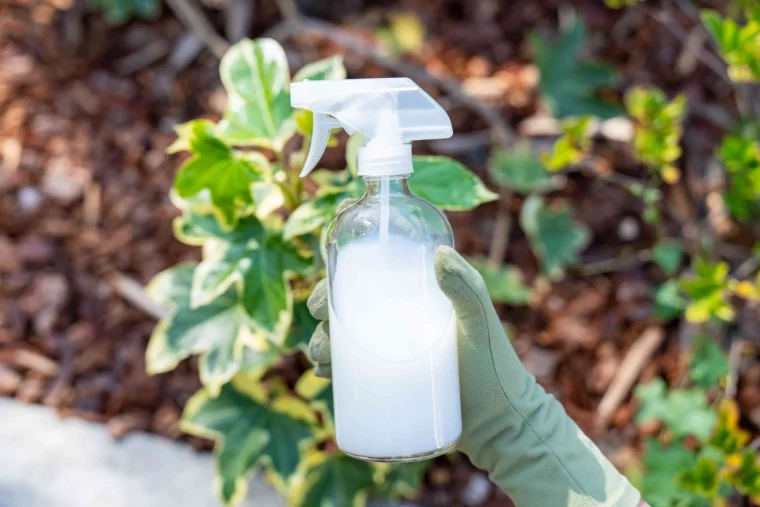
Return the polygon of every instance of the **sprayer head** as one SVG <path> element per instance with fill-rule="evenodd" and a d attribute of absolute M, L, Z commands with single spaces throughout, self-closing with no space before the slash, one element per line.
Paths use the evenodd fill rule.
<path fill-rule="evenodd" d="M 451 122 L 445 111 L 426 93 L 408 78 L 385 78 L 332 81 L 304 81 L 291 84 L 291 104 L 295 107 L 313 111 L 314 122 L 310 150 L 300 176 L 305 176 L 314 168 L 324 152 L 332 128 L 342 127 L 350 134 L 361 132 L 367 140 L 367 145 L 359 150 L 359 174 L 367 176 L 382 176 L 412 173 L 410 141 L 449 138 L 452 134 Z"/>

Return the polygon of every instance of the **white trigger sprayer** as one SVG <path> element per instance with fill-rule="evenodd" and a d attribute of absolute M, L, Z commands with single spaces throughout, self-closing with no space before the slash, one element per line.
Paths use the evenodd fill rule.
<path fill-rule="evenodd" d="M 310 110 L 313 114 L 313 130 L 309 152 L 300 176 L 305 177 L 316 165 L 323 154 L 328 142 L 331 129 L 341 127 L 351 135 L 358 131 L 365 135 L 366 145 L 359 149 L 358 160 L 359 176 L 380 177 L 382 193 L 382 214 L 381 239 L 387 239 L 388 177 L 413 173 L 412 156 L 410 141 L 449 138 L 452 134 L 452 126 L 448 114 L 434 100 L 409 78 L 387 78 L 382 79 L 361 79 L 334 81 L 307 81 L 292 83 L 291 88 L 291 102 L 294 107 Z"/>
<path fill-rule="evenodd" d="M 442 454 L 456 446 L 461 430 L 455 317 L 450 302 L 437 285 L 433 268 L 435 250 L 442 245 L 453 246 L 453 235 L 446 217 L 430 203 L 411 194 L 406 181 L 413 170 L 411 141 L 447 138 L 453 134 L 450 119 L 440 105 L 408 78 L 306 81 L 291 84 L 291 105 L 313 112 L 313 130 L 310 148 L 301 176 L 308 175 L 324 153 L 332 128 L 343 128 L 350 134 L 361 132 L 367 144 L 358 151 L 358 174 L 365 179 L 365 195 L 338 215 L 328 229 L 326 243 L 333 385 L 337 444 L 346 453 L 361 459 L 380 461 L 412 461 Z"/>

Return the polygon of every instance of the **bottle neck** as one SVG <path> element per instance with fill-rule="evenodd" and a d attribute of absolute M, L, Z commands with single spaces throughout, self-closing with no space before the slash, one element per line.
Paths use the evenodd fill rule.
<path fill-rule="evenodd" d="M 382 180 L 384 179 L 388 180 L 387 190 L 389 195 L 397 195 L 401 194 L 408 195 L 412 195 L 408 185 L 408 174 L 401 175 L 378 177 L 365 177 L 365 187 L 364 198 L 374 196 L 380 196 L 382 191 Z"/>

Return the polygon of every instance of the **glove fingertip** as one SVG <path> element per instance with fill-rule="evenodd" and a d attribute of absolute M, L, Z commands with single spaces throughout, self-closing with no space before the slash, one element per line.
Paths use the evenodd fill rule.
<path fill-rule="evenodd" d="M 328 306 L 328 302 L 327 279 L 323 279 L 318 283 L 307 301 L 307 306 L 312 316 L 319 320 L 327 320 L 329 312 Z"/>
<path fill-rule="evenodd" d="M 331 366 L 330 364 L 320 364 L 315 365 L 313 369 L 314 374 L 318 377 L 326 379 L 331 379 L 332 375 Z"/>

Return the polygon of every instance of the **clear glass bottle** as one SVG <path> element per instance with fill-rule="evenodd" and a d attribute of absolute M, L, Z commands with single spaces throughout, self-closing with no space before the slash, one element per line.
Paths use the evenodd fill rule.
<path fill-rule="evenodd" d="M 442 245 L 453 247 L 452 230 L 445 216 L 432 204 L 412 194 L 408 187 L 408 174 L 395 176 L 365 177 L 365 196 L 339 214 L 329 228 L 327 242 L 330 313 L 329 319 L 337 444 L 345 453 L 361 459 L 377 461 L 413 461 L 439 455 L 454 448 L 461 434 L 461 418 L 455 316 L 450 302 L 437 285 L 434 270 L 435 250 Z"/>

